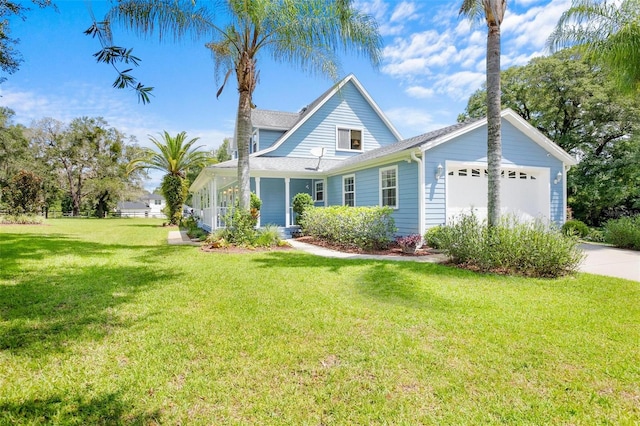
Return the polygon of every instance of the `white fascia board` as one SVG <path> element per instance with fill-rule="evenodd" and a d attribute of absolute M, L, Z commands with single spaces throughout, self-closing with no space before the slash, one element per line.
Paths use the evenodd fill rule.
<path fill-rule="evenodd" d="M 276 143 L 270 147 L 250 155 L 253 156 L 259 156 L 273 151 L 280 146 L 312 116 L 331 98 L 350 81 L 352 81 L 356 87 L 374 110 L 397 139 L 397 141 L 403 140 L 400 134 L 391 123 L 363 87 L 357 79 L 354 74 L 350 74 L 336 85 L 312 110 L 307 113 L 305 117 L 284 134 Z"/>

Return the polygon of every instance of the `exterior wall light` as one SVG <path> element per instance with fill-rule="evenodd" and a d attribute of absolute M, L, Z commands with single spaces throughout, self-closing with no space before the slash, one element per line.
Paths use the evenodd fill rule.
<path fill-rule="evenodd" d="M 440 164 L 439 163 L 436 169 L 435 178 L 437 180 L 438 180 L 442 177 L 443 173 L 443 166 Z"/>
<path fill-rule="evenodd" d="M 554 181 L 554 184 L 558 184 L 562 179 L 562 172 L 558 172 Z"/>

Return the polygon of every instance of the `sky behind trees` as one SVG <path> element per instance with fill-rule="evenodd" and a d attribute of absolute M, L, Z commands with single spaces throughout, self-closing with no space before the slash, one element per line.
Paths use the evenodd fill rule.
<path fill-rule="evenodd" d="M 138 103 L 135 93 L 110 87 L 117 74 L 108 65 L 97 64 L 92 55 L 101 48 L 98 42 L 82 33 L 92 24 L 88 4 L 98 20 L 108 8 L 107 1 L 57 1 L 57 10 L 32 8 L 25 21 L 14 19 L 11 23 L 12 37 L 21 39 L 17 47 L 24 59 L 19 70 L 0 85 L 0 105 L 10 107 L 16 112 L 15 121 L 27 125 L 33 120 L 50 117 L 67 122 L 79 116 L 104 117 L 110 126 L 135 137 L 142 146 L 150 146 L 148 135 L 156 136 L 164 130 L 174 134 L 185 130 L 189 137 L 201 137 L 200 143 L 210 149 L 218 147 L 225 137 L 232 136 L 237 105 L 237 93 L 231 85 L 216 99 L 217 84 L 214 77 L 213 61 L 202 40 L 158 43 L 155 39 L 143 40 L 119 31 L 114 34 L 114 44 L 135 49 L 132 53 L 142 59 L 141 66 L 131 71 L 141 83 L 155 87 L 150 104 Z M 354 73 L 405 138 L 455 123 L 458 113 L 463 112 L 469 97 L 485 80 L 486 27 L 482 21 L 474 25 L 458 15 L 459 3 L 446 0 L 416 1 L 393 1 L 375 0 L 357 2 L 359 8 L 377 18 L 385 44 L 380 70 L 373 70 L 367 62 L 355 57 L 343 57 L 343 75 Z M 526 64 L 532 57 L 547 55 L 545 44 L 559 17 L 570 5 L 570 0 L 514 0 L 509 3 L 502 29 L 502 68 Z M 324 92 L 333 83 L 325 78 L 306 74 L 285 63 L 275 63 L 265 56 L 259 61 L 260 78 L 253 100 L 258 108 L 288 111 L 298 111 Z M 146 186 L 151 189 L 158 185 L 152 181 Z"/>

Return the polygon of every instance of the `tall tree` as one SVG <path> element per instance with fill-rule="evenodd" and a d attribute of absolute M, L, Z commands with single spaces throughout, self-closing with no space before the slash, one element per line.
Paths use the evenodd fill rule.
<path fill-rule="evenodd" d="M 562 14 L 554 30 L 548 40 L 548 46 L 553 50 L 576 45 L 587 58 L 608 66 L 612 71 L 614 77 L 620 88 L 627 92 L 636 92 L 640 83 L 640 2 L 636 0 L 608 1 L 584 0 L 574 0 L 572 6 Z"/>
<path fill-rule="evenodd" d="M 488 27 L 487 38 L 486 71 L 487 105 L 487 149 L 488 171 L 488 226 L 492 227 L 498 224 L 500 217 L 500 179 L 502 152 L 501 135 L 501 96 L 500 73 L 501 35 L 501 26 L 506 9 L 506 0 L 463 0 L 459 13 L 474 19 L 484 18 Z"/>
<path fill-rule="evenodd" d="M 268 54 L 276 61 L 293 63 L 303 70 L 321 74 L 337 80 L 339 76 L 339 54 L 343 52 L 354 52 L 368 58 L 375 67 L 380 62 L 381 40 L 375 20 L 368 15 L 360 13 L 352 4 L 352 0 L 230 0 L 212 3 L 212 8 L 200 7 L 198 1 L 180 2 L 169 0 L 126 0 L 120 2 L 110 10 L 104 20 L 105 23 L 117 23 L 141 35 L 157 34 L 161 40 L 169 33 L 177 39 L 189 34 L 200 36 L 205 35 L 214 38 L 207 46 L 213 54 L 217 75 L 225 75 L 218 96 L 231 74 L 235 76 L 239 94 L 235 138 L 238 148 L 238 177 L 241 207 L 248 210 L 250 202 L 249 146 L 252 129 L 251 110 L 254 106 L 253 95 L 258 79 L 257 61 L 261 52 Z M 219 22 L 213 18 L 224 17 Z"/>
<path fill-rule="evenodd" d="M 78 215 L 87 196 L 93 194 L 100 181 L 105 175 L 111 173 L 105 169 L 116 167 L 123 148 L 123 141 L 124 135 L 115 129 L 108 127 L 108 123 L 103 118 L 93 118 L 83 117 L 74 119 L 68 126 L 54 119 L 48 118 L 39 121 L 32 129 L 32 140 L 42 153 L 42 158 L 53 168 L 58 172 L 64 187 L 72 203 L 72 212 L 74 216 Z"/>
<path fill-rule="evenodd" d="M 186 132 L 180 132 L 174 138 L 165 130 L 162 136 L 162 141 L 150 136 L 151 142 L 155 145 L 156 149 L 147 148 L 141 157 L 133 160 L 130 164 L 130 170 L 136 170 L 141 168 L 158 170 L 165 173 L 161 188 L 167 204 L 169 222 L 175 225 L 180 222 L 182 215 L 182 206 L 186 198 L 188 187 L 187 173 L 193 168 L 200 168 L 209 163 L 211 159 L 207 152 L 200 150 L 201 146 L 193 147 L 199 138 L 195 138 L 188 140 Z"/>

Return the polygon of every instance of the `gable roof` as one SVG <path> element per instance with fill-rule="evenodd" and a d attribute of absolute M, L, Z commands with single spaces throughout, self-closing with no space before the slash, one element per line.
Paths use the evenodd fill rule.
<path fill-rule="evenodd" d="M 279 139 L 270 147 L 252 154 L 251 157 L 258 157 L 273 151 L 280 146 L 317 111 L 343 87 L 349 82 L 352 82 L 356 88 L 397 140 L 400 141 L 402 137 L 368 93 L 357 79 L 354 74 L 349 74 L 348 76 L 326 91 L 304 109 L 296 123 Z"/>
<path fill-rule="evenodd" d="M 117 209 L 120 210 L 132 210 L 130 209 L 140 210 L 149 209 L 148 205 L 142 202 L 135 202 L 126 201 L 122 202 L 118 202 L 117 205 Z"/>
<path fill-rule="evenodd" d="M 278 130 L 290 130 L 300 118 L 301 114 L 299 113 L 293 113 L 278 111 L 255 109 L 251 113 L 252 126 L 256 128 Z"/>

